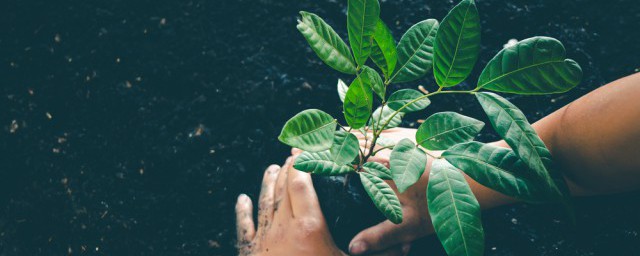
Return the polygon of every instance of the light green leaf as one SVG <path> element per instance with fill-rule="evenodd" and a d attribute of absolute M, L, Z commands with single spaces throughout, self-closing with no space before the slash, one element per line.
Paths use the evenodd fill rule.
<path fill-rule="evenodd" d="M 363 78 L 364 74 L 360 74 L 351 84 L 347 92 L 343 106 L 345 119 L 351 128 L 356 129 L 363 127 L 367 122 L 371 114 L 373 102 L 373 98 L 371 86 L 365 83 L 370 80 Z"/>
<path fill-rule="evenodd" d="M 499 134 L 530 169 L 534 171 L 539 180 L 547 184 L 551 190 L 555 191 L 559 199 L 565 199 L 570 196 L 568 188 L 564 179 L 560 172 L 553 167 L 551 155 L 544 143 L 538 136 L 527 120 L 524 114 L 514 105 L 507 100 L 496 94 L 487 92 L 476 93 L 476 97 L 487 114 L 495 130 Z"/>
<path fill-rule="evenodd" d="M 370 56 L 373 38 L 376 28 L 376 24 L 379 18 L 380 8 L 378 0 L 348 0 L 347 21 L 348 34 L 349 38 L 349 43 L 355 57 L 356 62 L 358 66 L 362 66 Z"/>
<path fill-rule="evenodd" d="M 387 104 L 391 109 L 402 112 L 413 112 L 421 110 L 427 107 L 431 102 L 427 97 L 420 98 L 425 95 L 416 90 L 410 89 L 403 89 L 395 92 L 388 98 Z M 406 107 L 402 108 L 404 105 L 408 105 Z"/>
<path fill-rule="evenodd" d="M 391 188 L 385 181 L 373 175 L 366 172 L 359 172 L 361 181 L 365 190 L 372 200 L 377 209 L 382 212 L 385 217 L 389 219 L 393 223 L 398 224 L 402 222 L 403 216 L 402 209 L 399 201 L 393 190 Z"/>
<path fill-rule="evenodd" d="M 473 140 L 484 126 L 484 122 L 453 112 L 441 112 L 432 115 L 421 124 L 416 133 L 416 140 L 418 144 L 429 150 L 444 150 L 456 144 L 466 142 Z"/>
<path fill-rule="evenodd" d="M 486 144 L 474 141 L 460 144 L 454 146 L 445 151 L 442 155 L 446 160 L 467 174 L 474 180 L 483 185 L 508 196 L 532 203 L 549 201 L 549 192 L 552 196 L 550 200 L 554 200 L 553 191 L 549 191 L 547 184 L 541 183 L 536 180 L 534 175 L 527 166 L 513 151 L 509 149 Z"/>
<path fill-rule="evenodd" d="M 427 154 L 418 148 L 416 146 L 410 139 L 404 139 L 400 140 L 393 150 L 390 156 L 390 166 L 394 181 L 400 193 L 402 193 L 412 185 L 417 182 L 425 170 L 427 162 Z"/>
<path fill-rule="evenodd" d="M 448 87 L 456 85 L 465 80 L 470 74 L 478 58 L 480 47 L 480 24 L 479 15 L 473 0 L 462 0 L 459 4 L 455 6 L 443 20 L 437 33 L 435 42 L 434 73 L 435 78 L 438 85 L 444 87 Z"/>
<path fill-rule="evenodd" d="M 576 62 L 570 59 L 565 59 L 565 49 L 561 42 L 553 38 L 547 37 L 533 37 L 519 42 L 500 51 L 485 67 L 478 80 L 478 88 L 501 92 L 532 95 L 539 94 L 562 93 L 571 89 L 580 83 L 582 76 L 582 70 Z"/>
<path fill-rule="evenodd" d="M 398 61 L 396 71 L 390 80 L 397 83 L 408 82 L 420 79 L 432 70 L 432 66 L 434 50 L 433 48 L 436 34 L 439 26 L 438 21 L 434 19 L 429 19 L 420 22 L 412 26 L 402 37 L 397 47 Z"/>
<path fill-rule="evenodd" d="M 388 107 L 379 107 L 373 112 L 370 126 L 375 130 L 381 129 L 384 124 L 388 121 L 387 125 L 384 130 L 394 128 L 400 125 L 403 117 L 404 113 L 401 112 L 393 116 L 393 114 L 395 111 Z"/>
<path fill-rule="evenodd" d="M 380 136 L 376 141 L 376 144 L 382 147 L 392 148 L 395 147 L 396 143 L 394 140 L 384 137 Z"/>
<path fill-rule="evenodd" d="M 396 43 L 393 37 L 391 32 L 387 26 L 382 20 L 378 19 L 378 21 L 376 24 L 376 29 L 373 38 L 373 42 L 371 56 L 372 61 L 379 67 L 385 76 L 385 77 L 389 78 L 393 72 L 395 68 L 397 61 L 397 56 Z"/>
<path fill-rule="evenodd" d="M 385 98 L 386 89 L 380 76 L 375 70 L 367 66 L 363 66 L 362 69 L 361 75 L 363 79 L 368 80 L 364 83 L 370 85 L 372 89 L 381 99 Z"/>
<path fill-rule="evenodd" d="M 337 87 L 338 95 L 341 101 L 344 102 L 345 97 L 348 89 L 348 86 L 340 79 L 338 79 Z"/>
<path fill-rule="evenodd" d="M 435 231 L 445 250 L 449 256 L 474 256 L 483 255 L 484 249 L 484 234 L 481 221 L 480 205 L 471 190 L 465 179 L 464 175 L 448 163 L 446 160 L 440 159 L 434 161 L 430 173 L 427 191 L 428 208 Z"/>
<path fill-rule="evenodd" d="M 297 28 L 305 38 L 313 50 L 324 63 L 338 71 L 349 74 L 356 74 L 356 67 L 348 47 L 335 31 L 320 17 L 312 13 L 304 12 L 300 12 L 302 19 L 298 20 Z"/>
<path fill-rule="evenodd" d="M 382 164 L 381 164 L 377 162 L 368 162 L 363 165 L 364 170 L 372 174 L 381 179 L 386 180 L 392 180 L 392 175 L 390 170 Z"/>
<path fill-rule="evenodd" d="M 333 142 L 333 139 L 337 124 L 336 120 L 328 114 L 320 110 L 314 109 L 308 109 L 297 114 L 286 122 L 278 138 L 282 142 L 292 147 L 300 148 L 302 150 L 314 152 L 326 150 L 330 148 Z"/>
<path fill-rule="evenodd" d="M 330 151 L 333 162 L 339 165 L 343 165 L 351 163 L 354 158 L 358 156 L 359 150 L 359 142 L 357 138 L 354 134 L 343 131 L 337 131 L 335 134 L 334 141 Z"/>
<path fill-rule="evenodd" d="M 294 163 L 294 168 L 298 170 L 315 174 L 323 175 L 327 175 L 331 176 L 344 174 L 355 171 L 352 167 L 345 165 L 339 165 L 333 162 L 331 153 L 329 151 L 313 152 L 309 152 L 305 151 L 299 155 L 296 159 Z"/>

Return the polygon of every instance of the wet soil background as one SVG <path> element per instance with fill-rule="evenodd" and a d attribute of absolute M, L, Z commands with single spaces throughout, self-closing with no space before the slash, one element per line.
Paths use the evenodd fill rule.
<path fill-rule="evenodd" d="M 335 91 L 336 78 L 351 79 L 321 64 L 294 27 L 299 9 L 314 12 L 325 18 L 346 39 L 346 0 L 302 1 L 268 0 L 204 1 L 35 1 L 4 0 L 0 5 L 0 213 L 0 255 L 235 255 L 233 202 L 240 192 L 257 198 L 262 172 L 270 163 L 282 163 L 289 149 L 275 140 L 285 120 L 305 108 L 320 108 L 340 117 L 340 104 Z M 640 67 L 640 4 L 634 0 L 510 0 L 477 0 L 482 22 L 482 55 L 467 88 L 472 84 L 486 62 L 511 38 L 520 39 L 543 34 L 561 39 L 571 57 L 581 64 L 586 75 L 581 85 L 569 93 L 545 97 L 515 97 L 511 99 L 527 113 L 532 122 L 608 81 L 637 72 Z M 640 192 L 576 200 L 577 224 L 573 225 L 553 206 L 516 205 L 483 212 L 488 255 L 640 255 Z M 381 219 L 353 178 L 346 190 L 338 180 L 314 179 L 329 224 L 339 245 L 345 247 L 355 232 Z M 441 20 L 455 2 L 447 0 L 382 0 L 382 18 L 391 26 L 397 41 L 409 26 L 428 17 Z M 452 110 L 483 119 L 473 98 L 462 96 L 437 97 L 427 111 L 407 117 L 404 126 L 415 127 L 415 121 L 437 111 Z M 444 255 L 434 236 L 416 242 L 414 255 Z M 487 127 L 479 139 L 485 141 L 497 138 Z M 419 82 L 430 88 L 434 83 L 430 77 Z M 415 87 L 418 83 L 397 85 L 397 89 Z"/>

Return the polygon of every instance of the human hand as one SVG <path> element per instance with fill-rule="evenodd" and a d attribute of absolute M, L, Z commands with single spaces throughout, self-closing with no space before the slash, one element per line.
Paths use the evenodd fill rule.
<path fill-rule="evenodd" d="M 411 242 L 419 238 L 433 233 L 433 229 L 428 212 L 426 196 L 426 189 L 428 181 L 429 171 L 433 159 L 430 156 L 425 171 L 417 183 L 412 186 L 403 193 L 399 194 L 394 184 L 390 184 L 398 196 L 401 203 L 404 217 L 401 224 L 396 225 L 387 220 L 375 226 L 369 228 L 362 231 L 353 238 L 350 244 L 349 249 L 351 254 L 358 255 L 381 251 L 395 247 L 402 246 L 406 254 L 409 251 Z M 402 128 L 394 128 L 382 132 L 380 136 L 397 142 L 402 139 L 407 138 L 415 142 L 415 137 L 416 129 Z M 368 160 L 381 163 L 389 167 L 390 150 L 382 150 Z M 356 133 L 362 147 L 366 147 L 364 136 L 360 133 Z M 430 152 L 433 154 L 439 154 L 439 152 Z M 368 143 L 371 143 L 369 138 Z"/>
<path fill-rule="evenodd" d="M 396 143 L 405 138 L 409 139 L 415 143 L 415 136 L 418 129 L 406 128 L 394 128 L 390 129 L 381 131 L 380 137 L 385 139 L 390 140 Z M 368 160 L 373 162 L 377 162 L 389 167 L 390 154 L 392 150 L 388 149 L 384 149 L 374 154 L 376 155 L 370 157 Z M 372 143 L 372 138 L 373 136 L 371 132 L 368 132 L 367 136 L 367 140 L 365 140 L 365 136 L 359 131 L 351 131 L 358 139 L 360 143 L 360 147 L 367 153 L 370 148 L 370 143 Z M 374 151 L 381 149 L 382 147 L 378 145 L 374 146 Z"/>
<path fill-rule="evenodd" d="M 276 165 L 269 166 L 265 172 L 259 200 L 258 227 L 256 231 L 252 214 L 253 206 L 250 198 L 243 194 L 239 195 L 236 205 L 237 234 L 239 255 L 345 255 L 335 244 L 330 234 L 323 215 L 309 174 L 295 170 L 292 166 L 294 157 L 289 157 L 282 168 Z"/>

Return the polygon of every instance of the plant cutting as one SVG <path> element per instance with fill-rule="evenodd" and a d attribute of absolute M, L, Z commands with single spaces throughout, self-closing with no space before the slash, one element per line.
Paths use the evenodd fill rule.
<path fill-rule="evenodd" d="M 344 124 L 324 111 L 312 109 L 302 111 L 286 122 L 279 137 L 282 143 L 304 150 L 294 163 L 295 169 L 320 175 L 358 175 L 366 191 L 377 208 L 393 223 L 401 223 L 403 218 L 401 205 L 396 194 L 387 182 L 394 182 L 401 194 L 419 180 L 425 170 L 428 158 L 436 158 L 431 168 L 426 194 L 429 211 L 437 235 L 449 255 L 483 255 L 484 239 L 479 205 L 464 177 L 463 172 L 479 183 L 504 194 L 531 203 L 559 203 L 571 214 L 568 188 L 545 145 L 535 132 L 522 112 L 505 98 L 495 93 L 530 95 L 563 93 L 579 85 L 583 71 L 575 61 L 567 59 L 564 46 L 554 38 L 539 36 L 528 38 L 501 50 L 487 63 L 477 80 L 476 88 L 469 90 L 457 90 L 456 86 L 468 79 L 479 56 L 481 41 L 480 19 L 474 0 L 462 0 L 440 21 L 429 19 L 419 22 L 408 29 L 397 43 L 388 26 L 381 20 L 379 0 L 348 0 L 347 23 L 349 46 L 320 16 L 302 11 L 297 28 L 320 59 L 335 70 L 355 76 L 349 85 L 338 79 L 338 95 L 343 102 Z M 405 113 L 426 110 L 434 96 L 443 94 L 463 94 L 476 98 L 486 114 L 493 128 L 509 145 L 509 149 L 473 141 L 485 125 L 482 121 L 453 112 L 432 113 L 418 128 L 415 140 L 405 139 L 395 142 L 381 136 L 382 131 L 399 126 Z M 417 81 L 432 72 L 436 82 L 433 92 L 409 89 L 395 89 L 393 84 Z M 385 148 L 391 150 L 389 167 L 367 160 Z M 365 140 L 363 149 L 354 133 L 363 133 Z M 426 150 L 444 150 L 440 157 L 431 156 Z"/>

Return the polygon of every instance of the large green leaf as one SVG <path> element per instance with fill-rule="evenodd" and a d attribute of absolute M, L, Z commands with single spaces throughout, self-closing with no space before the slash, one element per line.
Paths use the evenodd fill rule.
<path fill-rule="evenodd" d="M 365 83 L 366 84 L 370 85 L 372 89 L 381 99 L 385 98 L 386 89 L 381 77 L 380 76 L 375 70 L 367 66 L 363 66 L 361 74 L 362 78 L 366 80 Z"/>
<path fill-rule="evenodd" d="M 395 68 L 397 61 L 397 56 L 396 43 L 393 37 L 391 32 L 387 26 L 380 18 L 376 24 L 376 29 L 374 34 L 373 39 L 372 51 L 370 56 L 372 60 L 381 70 L 385 76 L 385 77 L 389 78 L 393 72 Z"/>
<path fill-rule="evenodd" d="M 282 142 L 292 147 L 300 148 L 302 150 L 314 152 L 326 150 L 330 148 L 333 142 L 333 139 L 337 124 L 336 120 L 328 114 L 320 110 L 314 109 L 309 109 L 299 113 L 286 122 L 278 138 Z"/>
<path fill-rule="evenodd" d="M 434 51 L 433 45 L 438 28 L 438 21 L 434 19 L 429 19 L 420 22 L 412 26 L 402 37 L 397 47 L 398 61 L 396 71 L 390 80 L 397 83 L 414 81 L 424 76 L 431 71 Z"/>
<path fill-rule="evenodd" d="M 417 99 L 425 95 L 416 90 L 410 89 L 403 89 L 395 92 L 388 98 L 387 104 L 391 109 L 395 110 L 399 110 L 402 112 L 413 112 L 421 110 L 427 107 L 431 103 L 427 96 L 420 99 Z M 401 108 L 405 105 L 408 105 L 404 108 Z"/>
<path fill-rule="evenodd" d="M 388 122 L 387 126 L 383 129 L 389 129 L 394 128 L 400 125 L 402 121 L 402 118 L 405 114 L 401 112 L 393 116 L 394 110 L 388 107 L 379 107 L 373 112 L 370 126 L 375 130 L 380 130 L 384 124 Z"/>
<path fill-rule="evenodd" d="M 381 211 L 392 223 L 398 224 L 402 222 L 403 216 L 401 205 L 396 195 L 390 186 L 383 180 L 373 175 L 366 172 L 359 172 L 360 178 L 365 190 L 372 200 L 377 209 Z"/>
<path fill-rule="evenodd" d="M 363 165 L 364 170 L 384 180 L 392 180 L 392 175 L 390 170 L 382 164 L 377 162 L 368 162 Z"/>
<path fill-rule="evenodd" d="M 309 152 L 305 151 L 299 155 L 296 159 L 294 163 L 294 168 L 298 170 L 315 174 L 324 175 L 339 175 L 355 171 L 352 167 L 345 165 L 339 165 L 332 161 L 332 156 L 329 151 L 313 152 Z"/>
<path fill-rule="evenodd" d="M 370 80 L 363 78 L 364 74 L 360 74 L 351 84 L 347 92 L 343 106 L 344 110 L 344 114 L 346 121 L 351 128 L 356 129 L 363 127 L 367 122 L 370 116 L 372 110 L 373 100 L 372 90 L 370 85 L 364 84 Z"/>
<path fill-rule="evenodd" d="M 444 159 L 437 159 L 433 164 L 430 172 L 427 192 L 428 208 L 435 231 L 445 250 L 449 256 L 470 256 L 483 255 L 484 247 L 484 235 L 481 220 L 480 206 L 465 179 L 464 175 Z"/>
<path fill-rule="evenodd" d="M 534 175 L 523 161 L 510 149 L 495 146 L 474 141 L 460 144 L 454 146 L 445 151 L 442 155 L 446 160 L 464 172 L 477 182 L 501 193 L 524 201 L 533 202 L 541 202 L 548 201 L 549 193 L 553 193 L 546 184 L 538 182 Z"/>
<path fill-rule="evenodd" d="M 312 13 L 304 12 L 300 12 L 302 19 L 298 20 L 297 28 L 303 35 L 314 51 L 323 62 L 338 71 L 349 74 L 356 74 L 356 67 L 348 47 L 345 43 L 331 27 L 318 16 Z"/>
<path fill-rule="evenodd" d="M 453 112 L 441 112 L 432 115 L 421 124 L 416 133 L 416 140 L 418 144 L 429 150 L 444 150 L 456 144 L 466 142 L 473 140 L 484 126 L 484 122 Z"/>
<path fill-rule="evenodd" d="M 439 86 L 446 87 L 454 86 L 465 80 L 470 74 L 477 60 L 480 49 L 480 24 L 479 15 L 473 0 L 463 0 L 456 6 L 455 6 L 443 20 L 438 30 L 435 41 L 434 74 L 436 81 Z"/>
<path fill-rule="evenodd" d="M 341 101 L 344 102 L 348 88 L 348 86 L 340 79 L 338 79 L 337 88 L 338 95 Z"/>
<path fill-rule="evenodd" d="M 400 140 L 393 150 L 390 156 L 390 167 L 394 181 L 400 193 L 402 193 L 412 185 L 417 182 L 425 170 L 427 162 L 427 154 L 418 148 L 416 146 L 410 139 L 404 139 Z"/>
<path fill-rule="evenodd" d="M 561 42 L 553 38 L 547 37 L 533 37 L 501 50 L 485 67 L 478 80 L 478 88 L 501 92 L 521 94 L 544 94 L 565 92 L 578 85 L 582 77 L 582 70 L 576 62 L 570 59 L 565 59 L 565 49 Z"/>
<path fill-rule="evenodd" d="M 354 55 L 356 62 L 359 66 L 363 65 L 370 56 L 371 52 L 373 38 L 376 28 L 377 21 L 379 20 L 380 8 L 378 0 L 348 0 L 347 23 L 349 42 Z"/>
<path fill-rule="evenodd" d="M 563 177 L 559 171 L 554 168 L 550 152 L 531 126 L 522 112 L 514 105 L 507 100 L 496 94 L 487 92 L 476 93 L 476 97 L 487 114 L 495 130 L 499 134 L 530 169 L 533 170 L 540 181 L 548 185 L 551 190 L 555 191 L 559 199 L 565 199 L 569 197 L 569 190 Z"/>
<path fill-rule="evenodd" d="M 333 162 L 339 165 L 349 164 L 354 158 L 358 156 L 359 150 L 359 142 L 357 138 L 354 134 L 343 131 L 336 131 L 333 144 L 330 150 L 331 156 Z"/>

